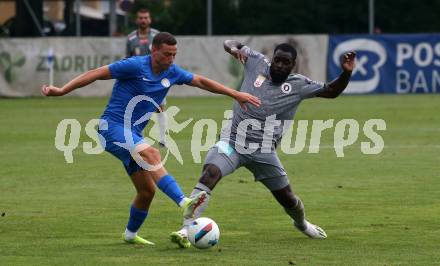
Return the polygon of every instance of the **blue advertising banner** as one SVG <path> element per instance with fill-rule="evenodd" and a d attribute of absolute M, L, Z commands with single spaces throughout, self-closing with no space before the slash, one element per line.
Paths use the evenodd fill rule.
<path fill-rule="evenodd" d="M 353 94 L 374 93 L 396 93 L 400 94 L 413 93 L 436 93 L 440 92 L 440 34 L 415 34 L 413 35 L 338 35 L 329 37 L 328 62 L 328 80 L 334 79 L 341 73 L 340 62 L 340 58 L 343 53 L 352 50 L 357 51 L 356 66 L 351 81 L 345 92 Z"/>

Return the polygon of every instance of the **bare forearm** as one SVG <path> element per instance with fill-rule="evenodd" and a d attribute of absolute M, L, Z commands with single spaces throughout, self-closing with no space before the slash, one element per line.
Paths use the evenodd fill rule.
<path fill-rule="evenodd" d="M 231 97 L 234 98 L 236 97 L 237 91 L 234 90 L 226 87 L 218 82 L 215 81 L 207 78 L 201 78 L 197 84 L 194 84 L 198 87 L 204 90 L 211 91 L 209 92 L 226 95 Z"/>
<path fill-rule="evenodd" d="M 231 97 L 235 99 L 240 105 L 244 110 L 247 110 L 246 103 L 249 103 L 255 106 L 260 106 L 261 102 L 258 98 L 248 93 L 240 92 L 233 89 L 227 87 L 215 81 L 199 75 L 194 75 L 193 79 L 189 85 L 198 87 L 205 90 L 215 93 L 226 95 Z"/>
<path fill-rule="evenodd" d="M 328 84 L 328 88 L 326 92 L 326 93 L 329 97 L 330 98 L 335 98 L 341 94 L 344 91 L 348 84 L 350 80 L 351 76 L 351 72 L 347 71 L 343 71 L 338 78 L 335 79 L 329 83 Z"/>
<path fill-rule="evenodd" d="M 63 92 L 66 94 L 78 88 L 84 87 L 85 86 L 95 81 L 89 70 L 89 72 L 84 73 L 70 81 L 62 87 Z"/>
<path fill-rule="evenodd" d="M 78 76 L 70 81 L 62 87 L 62 91 L 66 94 L 74 90 L 85 86 L 97 80 L 111 79 L 110 74 L 111 73 L 106 73 L 106 71 L 102 69 L 106 67 L 101 67 L 103 68 L 94 69 L 86 72 Z"/>
<path fill-rule="evenodd" d="M 345 53 L 341 58 L 341 67 L 343 71 L 339 77 L 327 84 L 326 88 L 316 95 L 319 97 L 328 98 L 335 98 L 339 96 L 343 92 L 347 86 L 351 78 L 352 72 L 355 68 L 355 63 L 356 51 L 350 51 Z"/>

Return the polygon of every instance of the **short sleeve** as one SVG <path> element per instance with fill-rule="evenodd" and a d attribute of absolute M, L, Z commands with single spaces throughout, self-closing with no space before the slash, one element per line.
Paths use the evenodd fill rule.
<path fill-rule="evenodd" d="M 117 61 L 110 64 L 109 67 L 110 72 L 113 79 L 127 79 L 136 77 L 140 75 L 141 69 L 141 62 L 139 58 L 135 56 Z"/>
<path fill-rule="evenodd" d="M 185 84 L 191 83 L 194 77 L 194 74 L 181 68 L 176 65 L 175 68 L 177 78 L 176 79 L 176 84 L 180 85 Z"/>
<path fill-rule="evenodd" d="M 316 97 L 316 95 L 324 90 L 327 86 L 325 83 L 318 81 L 314 81 L 308 78 L 303 76 L 303 84 L 301 87 L 300 94 L 303 99 Z"/>
<path fill-rule="evenodd" d="M 246 68 L 252 68 L 256 66 L 260 60 L 264 58 L 264 55 L 256 51 L 251 49 L 247 46 L 243 46 L 240 50 L 240 52 L 241 54 L 246 56 L 247 58 L 245 65 Z"/>

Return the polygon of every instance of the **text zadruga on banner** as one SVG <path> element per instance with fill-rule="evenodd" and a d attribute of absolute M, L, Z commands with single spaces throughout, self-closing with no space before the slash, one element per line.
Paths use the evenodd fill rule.
<path fill-rule="evenodd" d="M 331 80 L 337 77 L 340 73 L 339 61 L 342 54 L 347 51 L 352 50 L 357 51 L 356 67 L 353 73 L 352 79 L 345 92 L 353 94 L 370 93 L 397 93 L 401 94 L 410 93 L 436 93 L 440 92 L 440 34 L 416 34 L 412 35 L 350 35 L 330 36 L 329 40 L 328 59 L 328 79 Z"/>
<path fill-rule="evenodd" d="M 41 85 L 52 83 L 57 86 L 61 86 L 76 76 L 84 72 L 110 63 L 124 57 L 124 39 L 119 39 L 99 38 L 91 38 L 57 37 L 55 38 L 5 38 L 0 41 L 0 96 L 13 97 L 18 97 L 37 96 L 41 95 L 40 91 Z M 111 91 L 113 81 L 104 80 L 89 85 L 87 89 L 74 91 L 71 95 L 87 97 L 90 96 L 107 96 Z"/>

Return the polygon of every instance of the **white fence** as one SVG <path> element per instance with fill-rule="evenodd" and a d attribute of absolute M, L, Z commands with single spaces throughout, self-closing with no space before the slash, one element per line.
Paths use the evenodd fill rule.
<path fill-rule="evenodd" d="M 0 39 L 0 96 L 17 97 L 36 96 L 40 95 L 40 87 L 49 82 L 49 73 L 47 63 L 47 59 L 49 48 L 53 50 L 55 58 L 54 63 L 54 85 L 61 86 L 76 76 L 88 70 L 107 64 L 124 57 L 125 47 L 125 38 L 70 38 L 24 38 Z M 237 87 L 241 79 L 242 67 L 223 50 L 223 41 L 227 39 L 235 39 L 240 41 L 254 49 L 263 53 L 270 57 L 275 45 L 282 42 L 288 42 L 294 45 L 298 51 L 297 69 L 295 71 L 316 80 L 325 81 L 328 37 L 327 35 L 284 35 L 280 36 L 227 36 L 205 37 L 177 37 L 178 43 L 178 53 L 175 63 L 192 72 L 203 75 L 232 87 Z M 85 97 L 94 96 L 106 96 L 110 94 L 114 81 L 99 81 L 73 92 L 72 95 Z M 178 96 L 211 95 L 196 88 L 185 86 L 175 86 L 170 91 L 170 95 Z"/>

